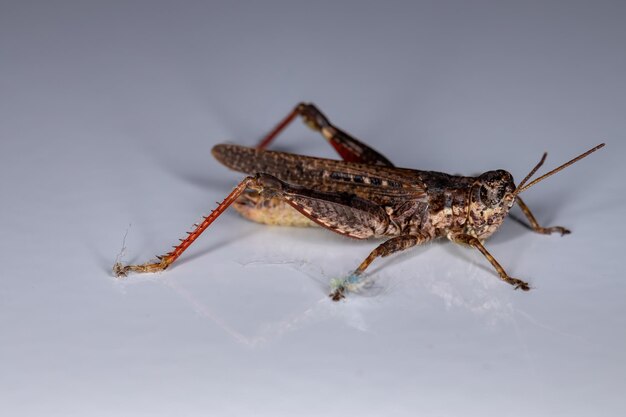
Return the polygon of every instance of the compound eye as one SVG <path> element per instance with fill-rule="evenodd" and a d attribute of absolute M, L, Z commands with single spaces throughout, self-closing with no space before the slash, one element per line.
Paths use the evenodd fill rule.
<path fill-rule="evenodd" d="M 503 199 L 506 192 L 506 186 L 499 184 L 490 185 L 488 184 L 483 184 L 480 189 L 480 196 L 481 202 L 490 207 L 498 206 Z"/>

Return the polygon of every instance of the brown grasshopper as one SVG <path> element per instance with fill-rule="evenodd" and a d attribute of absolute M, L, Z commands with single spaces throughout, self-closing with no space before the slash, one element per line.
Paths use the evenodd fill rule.
<path fill-rule="evenodd" d="M 563 227 L 541 227 L 518 194 L 604 146 L 599 145 L 540 177 L 528 182 L 545 161 L 546 153 L 526 177 L 516 186 L 510 173 L 504 170 L 488 171 L 476 177 L 469 177 L 394 167 L 390 161 L 378 152 L 336 127 L 312 104 L 301 103 L 254 148 L 227 144 L 216 145 L 212 150 L 214 157 L 229 168 L 248 174 L 212 213 L 204 218 L 171 252 L 159 257 L 157 262 L 135 265 L 114 264 L 113 271 L 116 276 L 125 276 L 129 272 L 154 272 L 166 269 L 196 240 L 203 231 L 231 205 L 246 218 L 260 223 L 295 226 L 316 225 L 355 239 L 389 238 L 373 250 L 349 277 L 339 283 L 330 295 L 333 300 L 340 300 L 346 291 L 357 286 L 364 271 L 374 260 L 441 237 L 478 249 L 494 267 L 502 280 L 525 292 L 531 288 L 527 282 L 511 277 L 482 244 L 498 229 L 514 203 L 518 204 L 535 232 L 546 234 L 558 232 L 563 235 L 571 232 Z M 333 160 L 265 150 L 272 140 L 299 115 L 310 128 L 321 133 L 344 160 Z"/>

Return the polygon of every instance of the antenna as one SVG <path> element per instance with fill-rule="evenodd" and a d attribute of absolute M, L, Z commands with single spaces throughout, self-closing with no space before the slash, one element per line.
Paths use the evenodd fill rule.
<path fill-rule="evenodd" d="M 531 171 L 517 187 L 513 194 L 517 195 L 531 187 L 537 183 L 560 171 L 584 158 L 594 152 L 605 146 L 605 143 L 602 143 L 587 151 L 562 165 L 556 168 L 536 179 L 526 185 L 524 185 L 536 172 L 543 164 L 547 156 L 547 153 L 545 153 L 540 161 Z"/>

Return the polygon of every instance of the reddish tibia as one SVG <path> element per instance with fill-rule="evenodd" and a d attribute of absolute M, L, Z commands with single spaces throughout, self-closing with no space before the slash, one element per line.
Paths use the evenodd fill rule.
<path fill-rule="evenodd" d="M 203 219 L 203 220 L 192 232 L 188 232 L 188 236 L 184 239 L 170 252 L 162 256 L 157 256 L 159 262 L 136 265 L 127 265 L 125 266 L 120 263 L 116 263 L 113 268 L 115 276 L 126 276 L 128 272 L 156 272 L 164 270 L 180 256 L 211 224 L 215 220 L 233 203 L 254 180 L 254 177 L 247 177 L 218 205 L 219 206 Z"/>

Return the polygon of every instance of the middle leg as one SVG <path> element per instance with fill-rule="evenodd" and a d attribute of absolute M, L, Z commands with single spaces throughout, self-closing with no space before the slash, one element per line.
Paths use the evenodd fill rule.
<path fill-rule="evenodd" d="M 338 284 L 336 289 L 330 294 L 331 300 L 338 301 L 345 297 L 345 293 L 350 286 L 359 285 L 360 277 L 372 262 L 378 257 L 385 257 L 397 252 L 402 251 L 414 246 L 422 244 L 430 240 L 430 237 L 426 235 L 402 235 L 392 238 L 382 243 L 369 254 L 362 262 L 359 266 L 349 277 Z"/>

